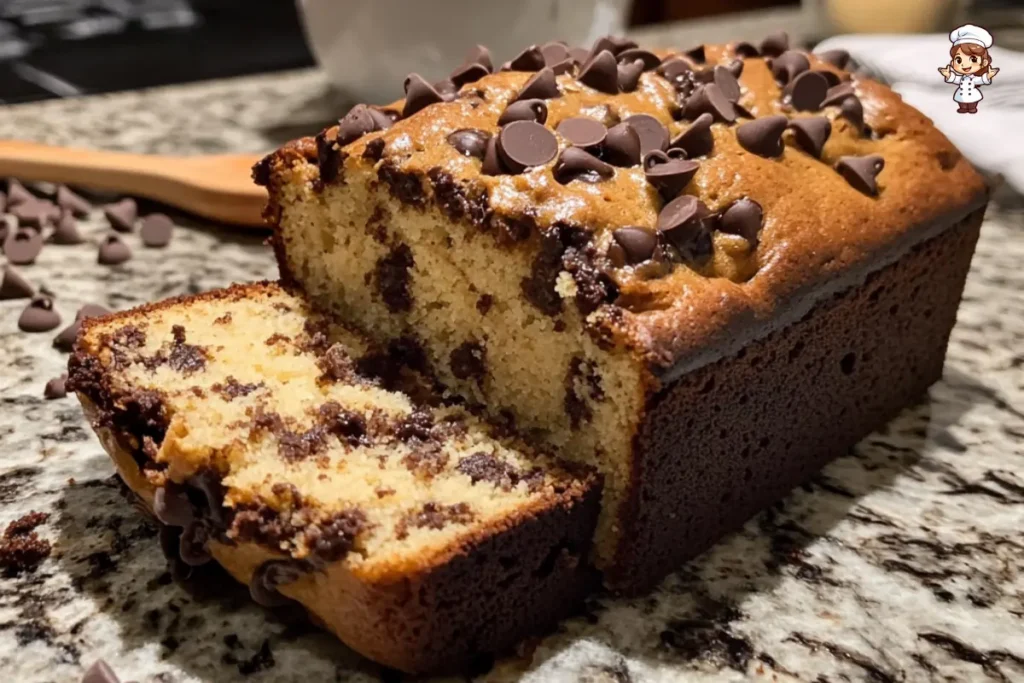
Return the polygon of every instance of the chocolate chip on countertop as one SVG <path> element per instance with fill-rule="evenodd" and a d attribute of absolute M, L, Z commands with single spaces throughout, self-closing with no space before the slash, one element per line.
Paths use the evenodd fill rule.
<path fill-rule="evenodd" d="M 705 46 L 701 44 L 697 46 L 686 50 L 683 54 L 696 64 L 702 64 L 706 62 Z"/>
<path fill-rule="evenodd" d="M 818 72 L 806 71 L 797 76 L 792 83 L 790 96 L 793 107 L 799 111 L 816 111 L 820 109 L 828 90 L 828 83 L 825 77 Z"/>
<path fill-rule="evenodd" d="M 607 162 L 620 167 L 629 167 L 637 165 L 641 162 L 641 144 L 639 134 L 630 124 L 622 122 L 608 129 L 603 149 L 603 157 Z"/>
<path fill-rule="evenodd" d="M 44 398 L 48 400 L 60 399 L 66 397 L 67 393 L 66 388 L 67 374 L 63 374 L 58 377 L 49 380 L 44 387 Z"/>
<path fill-rule="evenodd" d="M 516 121 L 503 127 L 498 136 L 497 150 L 504 165 L 515 173 L 520 173 L 527 168 L 545 164 L 555 158 L 558 150 L 557 140 L 552 132 L 540 124 L 532 121 Z"/>
<path fill-rule="evenodd" d="M 699 199 L 692 195 L 681 195 L 664 206 L 658 216 L 657 227 L 675 247 L 681 251 L 686 259 L 704 255 L 707 250 L 705 243 L 708 237 L 704 222 L 711 212 Z"/>
<path fill-rule="evenodd" d="M 2 282 L 0 280 L 0 300 L 7 300 L 25 298 L 30 298 L 35 294 L 34 289 L 30 283 L 15 269 L 11 265 L 6 265 L 3 270 Z"/>
<path fill-rule="evenodd" d="M 515 121 L 534 121 L 541 124 L 546 122 L 548 114 L 547 106 L 544 100 L 538 99 L 520 99 L 510 104 L 499 117 L 497 125 L 502 126 Z"/>
<path fill-rule="evenodd" d="M 689 127 L 682 133 L 670 142 L 669 147 L 674 148 L 682 148 L 690 158 L 709 154 L 713 148 L 713 135 L 710 128 L 715 118 L 710 114 L 704 113 L 697 117 Z"/>
<path fill-rule="evenodd" d="M 70 209 L 65 209 L 54 230 L 49 236 L 49 240 L 52 244 L 61 245 L 74 245 L 83 243 L 86 240 L 79 230 L 78 225 L 73 213 Z"/>
<path fill-rule="evenodd" d="M 53 346 L 59 350 L 65 352 L 70 352 L 72 351 L 79 332 L 81 328 L 81 320 L 76 319 L 56 336 L 53 341 Z"/>
<path fill-rule="evenodd" d="M 625 265 L 632 265 L 638 264 L 648 260 L 653 256 L 657 243 L 657 236 L 655 232 L 645 228 L 629 226 L 615 230 L 612 236 L 615 242 L 622 249 Z"/>
<path fill-rule="evenodd" d="M 577 78 L 581 82 L 590 87 L 607 94 L 615 94 L 619 93 L 617 63 L 613 54 L 607 50 L 603 50 L 591 59 L 581 70 Z"/>
<path fill-rule="evenodd" d="M 850 54 L 846 50 L 840 49 L 834 49 L 815 54 L 818 58 L 841 69 L 845 69 L 849 63 L 850 59 Z"/>
<path fill-rule="evenodd" d="M 865 156 L 842 156 L 836 163 L 834 167 L 847 181 L 853 187 L 863 193 L 872 196 L 877 195 L 878 191 L 876 177 L 884 168 L 884 158 L 878 155 L 869 155 Z"/>
<path fill-rule="evenodd" d="M 816 117 L 797 118 L 789 121 L 788 126 L 794 133 L 794 137 L 798 146 L 813 157 L 820 158 L 822 150 L 831 133 L 831 123 L 825 116 L 814 116 Z"/>
<path fill-rule="evenodd" d="M 802 52 L 794 50 L 789 50 L 773 59 L 771 66 L 772 72 L 776 80 L 783 84 L 788 84 L 798 75 L 810 69 L 810 62 L 806 55 Z"/>
<path fill-rule="evenodd" d="M 623 92 L 634 92 L 638 86 L 640 78 L 644 70 L 644 65 L 642 60 L 638 59 L 631 62 L 619 63 L 617 67 L 617 77 L 619 90 Z"/>
<path fill-rule="evenodd" d="M 93 663 L 86 671 L 81 683 L 120 683 L 119 679 L 107 663 L 101 659 Z"/>
<path fill-rule="evenodd" d="M 171 240 L 174 228 L 174 223 L 167 215 L 160 213 L 156 213 L 148 215 L 144 218 L 141 226 L 140 233 L 143 244 L 148 247 L 155 248 L 159 248 L 166 247 Z"/>
<path fill-rule="evenodd" d="M 735 102 L 741 97 L 741 90 L 737 78 L 729 68 L 725 66 L 719 65 L 714 67 L 713 72 L 713 81 L 729 101 Z"/>
<path fill-rule="evenodd" d="M 562 96 L 558 88 L 554 72 L 549 66 L 541 69 L 530 78 L 519 93 L 515 99 L 517 100 L 534 99 L 552 99 Z"/>
<path fill-rule="evenodd" d="M 20 228 L 8 235 L 4 242 L 3 249 L 9 263 L 17 265 L 28 265 L 34 263 L 43 247 L 43 237 L 41 233 L 29 228 Z"/>
<path fill-rule="evenodd" d="M 402 114 L 404 119 L 430 105 L 443 102 L 444 98 L 436 89 L 418 74 L 414 73 L 408 75 L 404 83 L 405 103 Z"/>
<path fill-rule="evenodd" d="M 82 218 L 87 217 L 92 208 L 92 204 L 63 184 L 57 188 L 55 200 L 58 206 L 62 209 L 70 211 L 75 217 Z"/>
<path fill-rule="evenodd" d="M 617 54 L 616 59 L 622 64 L 626 64 L 631 63 L 638 59 L 643 62 L 643 70 L 648 71 L 656 69 L 661 64 L 661 60 L 658 56 L 651 52 L 640 48 L 629 48 Z"/>
<path fill-rule="evenodd" d="M 126 233 L 133 231 L 135 222 L 138 214 L 136 201 L 130 198 L 125 198 L 118 202 L 104 207 L 104 214 L 110 225 L 115 230 Z"/>
<path fill-rule="evenodd" d="M 184 486 L 169 481 L 165 486 L 157 488 L 154 495 L 154 504 L 153 511 L 158 520 L 164 524 L 176 527 L 185 527 L 194 521 L 195 513 Z"/>
<path fill-rule="evenodd" d="M 758 234 L 761 228 L 763 216 L 762 207 L 756 202 L 748 198 L 742 198 L 732 203 L 722 214 L 718 224 L 718 230 L 726 233 L 738 235 L 746 239 L 753 249 L 758 245 Z"/>
<path fill-rule="evenodd" d="M 191 567 L 201 566 L 209 562 L 213 558 L 207 547 L 207 543 L 211 535 L 210 527 L 205 520 L 197 520 L 185 526 L 180 537 L 179 554 L 181 560 Z"/>
<path fill-rule="evenodd" d="M 771 158 L 780 156 L 783 152 L 782 135 L 787 126 L 788 120 L 785 116 L 777 115 L 755 119 L 739 125 L 736 130 L 737 139 L 741 146 L 748 151 L 763 157 Z"/>
<path fill-rule="evenodd" d="M 38 333 L 51 331 L 60 325 L 61 318 L 58 312 L 53 309 L 52 299 L 44 296 L 36 296 L 24 309 L 18 319 L 18 326 L 23 332 Z"/>
<path fill-rule="evenodd" d="M 598 146 L 604 141 L 607 134 L 607 129 L 600 121 L 587 117 L 571 117 L 561 121 L 556 128 L 556 132 L 576 146 L 585 148 Z"/>
<path fill-rule="evenodd" d="M 131 251 L 127 244 L 120 239 L 117 235 L 112 234 L 105 237 L 100 244 L 98 252 L 98 264 L 112 266 L 127 262 L 131 257 Z"/>
<path fill-rule="evenodd" d="M 249 583 L 250 595 L 257 604 L 267 607 L 281 606 L 291 601 L 278 591 L 278 587 L 294 582 L 310 570 L 308 563 L 289 559 L 287 560 L 269 560 L 262 563 L 254 572 Z"/>
<path fill-rule="evenodd" d="M 490 133 L 476 129 L 460 129 L 453 132 L 447 136 L 448 143 L 454 147 L 458 152 L 464 156 L 473 157 L 483 160 L 485 156 L 488 142 L 491 138 Z"/>
<path fill-rule="evenodd" d="M 475 82 L 486 76 L 490 73 L 489 69 L 484 65 L 479 63 L 467 63 L 457 68 L 450 74 L 449 79 L 456 87 Z"/>
<path fill-rule="evenodd" d="M 16 218 L 20 226 L 40 229 L 51 222 L 53 213 L 50 207 L 54 206 L 52 203 L 44 200 L 33 199 L 34 200 L 22 202 L 10 208 L 9 213 Z"/>
<path fill-rule="evenodd" d="M 660 194 L 667 200 L 673 199 L 679 195 L 690 181 L 699 168 L 699 163 L 685 158 L 681 149 L 673 148 L 667 153 L 660 150 L 653 150 L 644 156 L 643 163 L 646 179 L 659 190 Z"/>
<path fill-rule="evenodd" d="M 640 138 L 641 158 L 652 150 L 664 150 L 668 148 L 669 138 L 669 131 L 659 120 L 649 114 L 637 114 L 628 117 L 622 121 L 633 127 L 636 131 Z"/>
<path fill-rule="evenodd" d="M 36 197 L 18 181 L 14 179 L 8 180 L 7 201 L 7 205 L 8 209 L 25 202 L 36 201 Z"/>
<path fill-rule="evenodd" d="M 477 63 L 486 67 L 489 72 L 493 70 L 493 62 L 489 49 L 485 46 L 478 44 L 471 48 L 466 57 L 466 63 Z"/>
<path fill-rule="evenodd" d="M 760 55 L 759 49 L 747 41 L 742 41 L 733 45 L 733 52 L 740 57 L 747 58 L 752 58 Z"/>
<path fill-rule="evenodd" d="M 738 115 L 734 105 L 716 84 L 710 83 L 698 87 L 687 97 L 683 109 L 684 118 L 692 120 L 705 113 L 711 113 L 715 121 L 734 123 Z"/>
<path fill-rule="evenodd" d="M 110 309 L 96 304 L 84 304 L 76 313 L 75 320 L 83 320 L 87 318 L 100 317 L 111 314 Z"/>
<path fill-rule="evenodd" d="M 784 31 L 780 31 L 769 35 L 763 40 L 760 46 L 760 53 L 766 56 L 775 57 L 784 53 L 789 49 L 789 35 Z"/>
<path fill-rule="evenodd" d="M 614 174 L 614 168 L 609 164 L 599 159 L 583 148 L 572 146 L 565 149 L 561 154 L 553 169 L 553 175 L 559 183 L 566 184 L 574 180 L 580 180 L 584 182 L 593 183 L 599 182 L 603 179 L 611 178 Z"/>

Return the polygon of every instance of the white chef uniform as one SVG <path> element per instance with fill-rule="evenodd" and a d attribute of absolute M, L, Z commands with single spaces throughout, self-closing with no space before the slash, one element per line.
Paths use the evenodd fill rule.
<path fill-rule="evenodd" d="M 978 86 L 991 84 L 992 80 L 988 77 L 987 68 L 984 73 L 977 75 L 972 74 L 966 75 L 959 74 L 951 69 L 950 75 L 945 79 L 947 83 L 959 84 L 959 86 L 953 98 L 957 103 L 974 103 L 979 102 L 984 98 Z M 979 45 L 987 49 L 991 47 L 993 42 L 991 34 L 986 30 L 975 25 L 967 24 L 956 29 L 950 33 L 949 38 L 954 46 L 970 43 Z"/>

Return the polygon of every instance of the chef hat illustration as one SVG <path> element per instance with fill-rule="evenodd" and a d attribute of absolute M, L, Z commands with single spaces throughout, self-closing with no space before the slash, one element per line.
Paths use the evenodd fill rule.
<path fill-rule="evenodd" d="M 955 29 L 949 34 L 949 38 L 953 45 L 959 45 L 967 43 L 979 45 L 987 49 L 991 47 L 993 43 L 993 39 L 990 33 L 986 30 L 980 27 L 970 24 L 966 24 Z"/>

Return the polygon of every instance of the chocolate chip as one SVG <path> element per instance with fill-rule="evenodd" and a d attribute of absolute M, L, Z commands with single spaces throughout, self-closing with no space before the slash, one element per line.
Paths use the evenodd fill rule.
<path fill-rule="evenodd" d="M 724 66 L 736 79 L 739 79 L 742 74 L 744 67 L 744 61 L 741 59 L 734 59 Z"/>
<path fill-rule="evenodd" d="M 430 105 L 443 102 L 445 98 L 416 72 L 408 75 L 404 84 L 405 102 L 402 114 L 404 119 Z"/>
<path fill-rule="evenodd" d="M 713 148 L 713 136 L 711 132 L 711 126 L 714 119 L 712 115 L 707 112 L 697 117 L 689 127 L 689 128 L 670 142 L 670 148 L 682 148 L 690 158 L 709 154 Z"/>
<path fill-rule="evenodd" d="M 15 269 L 8 264 L 3 270 L 2 282 L 0 282 L 0 300 L 8 300 L 33 297 L 34 289 L 30 283 Z"/>
<path fill-rule="evenodd" d="M 791 102 L 794 108 L 799 111 L 816 111 L 820 109 L 828 91 L 828 82 L 819 72 L 807 71 L 798 75 L 792 83 L 791 94 Z"/>
<path fill-rule="evenodd" d="M 753 249 L 758 245 L 758 234 L 761 228 L 763 215 L 762 207 L 756 202 L 748 198 L 743 198 L 734 202 L 722 213 L 718 225 L 719 230 L 726 233 L 738 235 L 746 239 Z"/>
<path fill-rule="evenodd" d="M 449 77 L 450 81 L 458 88 L 466 84 L 475 82 L 488 75 L 490 71 L 485 65 L 478 63 L 468 63 L 459 67 L 452 72 Z"/>
<path fill-rule="evenodd" d="M 448 135 L 447 140 L 458 152 L 464 156 L 473 157 L 483 160 L 487 149 L 488 142 L 491 138 L 491 135 L 485 131 L 474 129 L 459 129 Z"/>
<path fill-rule="evenodd" d="M 639 83 L 640 78 L 644 70 L 644 65 L 642 60 L 637 59 L 632 62 L 620 63 L 617 68 L 618 89 L 623 92 L 631 92 L 635 91 Z"/>
<path fill-rule="evenodd" d="M 850 82 L 845 82 L 832 87 L 827 91 L 825 99 L 821 106 L 828 106 L 839 105 L 847 98 L 856 96 L 853 84 Z"/>
<path fill-rule="evenodd" d="M 8 209 L 25 202 L 36 201 L 36 197 L 30 192 L 18 181 L 14 179 L 8 180 L 7 203 Z"/>
<path fill-rule="evenodd" d="M 132 232 L 137 216 L 137 206 L 135 201 L 130 198 L 126 198 L 118 202 L 104 207 L 104 214 L 110 225 L 113 229 L 122 232 Z"/>
<path fill-rule="evenodd" d="M 614 231 L 612 236 L 616 244 L 622 249 L 625 260 L 625 264 L 630 265 L 638 264 L 648 260 L 653 256 L 657 243 L 657 234 L 648 229 L 639 227 L 624 227 Z"/>
<path fill-rule="evenodd" d="M 140 233 L 143 244 L 148 247 L 155 248 L 160 248 L 165 247 L 170 243 L 174 228 L 174 223 L 167 215 L 160 213 L 153 213 L 144 218 L 141 226 Z"/>
<path fill-rule="evenodd" d="M 574 72 L 577 64 L 571 59 L 567 59 L 557 63 L 551 64 L 550 67 L 555 75 L 560 75 Z"/>
<path fill-rule="evenodd" d="M 510 61 L 507 65 L 507 70 L 532 72 L 538 71 L 545 67 L 545 58 L 543 53 L 537 45 L 531 45 Z M 504 66 L 502 70 L 506 70 Z"/>
<path fill-rule="evenodd" d="M 614 174 L 614 168 L 580 147 L 567 147 L 561 154 L 553 169 L 553 175 L 559 183 L 566 184 L 574 180 L 580 180 L 584 182 L 593 183 L 599 182 L 603 179 L 611 178 Z"/>
<path fill-rule="evenodd" d="M 668 129 L 656 118 L 647 114 L 638 114 L 627 117 L 624 121 L 635 129 L 640 138 L 641 158 L 652 150 L 664 150 L 668 148 L 669 136 Z"/>
<path fill-rule="evenodd" d="M 586 64 L 582 68 L 578 77 L 579 81 L 599 91 L 609 94 L 615 94 L 619 93 L 617 64 L 614 55 L 607 50 L 603 50 L 595 56 Z"/>
<path fill-rule="evenodd" d="M 648 71 L 656 69 L 661 63 L 661 59 L 652 52 L 638 48 L 629 48 L 617 54 L 616 57 L 620 64 L 625 63 L 631 63 L 638 59 L 643 62 L 643 70 Z"/>
<path fill-rule="evenodd" d="M 578 65 L 584 64 L 590 58 L 590 51 L 588 48 L 580 47 L 569 47 L 569 58 Z"/>
<path fill-rule="evenodd" d="M 739 125 L 736 130 L 737 139 L 741 146 L 748 151 L 763 157 L 779 157 L 783 151 L 782 135 L 786 128 L 788 120 L 785 116 L 776 115 L 756 119 Z"/>
<path fill-rule="evenodd" d="M 345 146 L 367 134 L 378 129 L 378 119 L 373 116 L 371 108 L 364 104 L 357 104 L 351 108 L 347 114 L 339 121 L 336 136 L 338 146 Z"/>
<path fill-rule="evenodd" d="M 884 167 L 884 159 L 878 155 L 869 155 L 865 156 L 842 156 L 836 163 L 834 167 L 847 181 L 853 187 L 863 193 L 872 196 L 877 195 L 878 191 L 876 177 Z"/>
<path fill-rule="evenodd" d="M 693 70 L 689 62 L 677 56 L 673 56 L 668 58 L 662 62 L 657 69 L 657 73 L 661 75 L 679 90 L 687 90 L 692 86 Z"/>
<path fill-rule="evenodd" d="M 545 123 L 547 119 L 548 111 L 545 101 L 540 99 L 520 99 L 510 104 L 500 116 L 498 120 L 498 125 L 502 126 L 515 121 L 534 121 L 541 124 Z"/>
<path fill-rule="evenodd" d="M 747 58 L 752 58 L 760 55 L 758 48 L 746 41 L 736 43 L 733 47 L 733 52 L 740 57 Z"/>
<path fill-rule="evenodd" d="M 489 175 L 493 176 L 505 174 L 506 172 L 501 163 L 500 156 L 497 150 L 497 136 L 492 136 L 487 141 L 481 171 L 485 175 Z"/>
<path fill-rule="evenodd" d="M 458 92 L 458 86 L 453 81 L 446 79 L 433 83 L 433 88 L 440 94 L 443 100 L 447 102 L 455 99 Z"/>
<path fill-rule="evenodd" d="M 810 63 L 806 55 L 802 52 L 794 50 L 789 50 L 780 55 L 773 60 L 771 66 L 772 72 L 776 80 L 783 84 L 788 84 L 798 75 L 810 69 Z"/>
<path fill-rule="evenodd" d="M 44 387 L 44 398 L 47 400 L 53 400 L 66 397 L 67 393 L 66 387 L 67 375 L 63 374 L 58 377 L 49 380 Z"/>
<path fill-rule="evenodd" d="M 694 70 L 693 74 L 695 81 L 699 83 L 709 83 L 714 82 L 714 67 L 710 66 L 707 66 Z"/>
<path fill-rule="evenodd" d="M 75 320 L 83 320 L 87 318 L 100 317 L 111 314 L 111 311 L 105 307 L 94 304 L 84 304 L 76 313 Z"/>
<path fill-rule="evenodd" d="M 555 158 L 558 150 L 557 141 L 553 133 L 542 125 L 532 121 L 516 121 L 503 127 L 498 136 L 497 150 L 504 165 L 514 173 L 520 173 L 527 168 L 543 165 Z"/>
<path fill-rule="evenodd" d="M 65 209 L 54 230 L 49 237 L 49 241 L 54 244 L 61 245 L 74 245 L 83 243 L 85 239 L 80 233 L 76 219 L 70 209 Z"/>
<path fill-rule="evenodd" d="M 597 39 L 591 49 L 591 54 L 595 55 L 602 51 L 606 50 L 616 55 L 627 49 L 635 48 L 639 45 L 634 41 L 620 36 L 606 35 Z"/>
<path fill-rule="evenodd" d="M 845 69 L 849 63 L 850 59 L 850 55 L 848 51 L 841 49 L 834 49 L 815 54 L 818 58 L 841 69 Z"/>
<path fill-rule="evenodd" d="M 61 318 L 58 312 L 53 309 L 52 299 L 44 296 L 37 296 L 28 304 L 19 317 L 17 324 L 22 331 L 32 333 L 38 333 L 51 331 L 60 325 Z"/>
<path fill-rule="evenodd" d="M 107 663 L 101 659 L 93 663 L 85 673 L 81 683 L 120 683 L 119 679 Z"/>
<path fill-rule="evenodd" d="M 201 566 L 209 562 L 212 558 L 207 547 L 207 543 L 211 535 L 211 531 L 207 523 L 202 520 L 196 520 L 184 527 L 180 538 L 179 553 L 181 560 L 191 567 Z"/>
<path fill-rule="evenodd" d="M 704 221 L 710 213 L 706 206 L 693 195 L 681 195 L 664 206 L 659 214 L 657 221 L 657 227 L 676 248 L 683 252 L 684 258 L 691 258 L 701 254 L 704 250 L 700 244 L 706 236 Z"/>
<path fill-rule="evenodd" d="M 840 103 L 840 109 L 842 116 L 850 121 L 857 129 L 862 129 L 864 125 L 864 112 L 862 104 L 859 98 L 855 97 L 848 97 Z"/>
<path fill-rule="evenodd" d="M 834 87 L 838 85 L 842 82 L 839 76 L 835 72 L 826 70 L 817 70 L 814 72 L 820 74 L 824 78 L 825 78 L 829 88 Z"/>
<path fill-rule="evenodd" d="M 558 88 L 554 72 L 549 66 L 541 69 L 529 79 L 517 96 L 515 100 L 534 99 L 550 99 L 560 97 L 561 93 Z"/>
<path fill-rule="evenodd" d="M 540 48 L 546 66 L 553 66 L 564 62 L 571 59 L 569 48 L 564 42 L 558 41 L 551 41 L 541 46 Z"/>
<path fill-rule="evenodd" d="M 705 46 L 702 44 L 683 52 L 691 61 L 698 64 L 702 64 L 706 62 Z"/>
<path fill-rule="evenodd" d="M 158 520 L 164 524 L 176 527 L 186 527 L 195 520 L 195 513 L 184 486 L 169 481 L 165 486 L 157 488 L 154 495 L 154 502 L 153 511 Z"/>
<path fill-rule="evenodd" d="M 17 221 L 13 216 L 5 215 L 0 217 L 0 251 L 2 251 L 3 242 L 5 242 L 8 236 L 18 229 Z"/>
<path fill-rule="evenodd" d="M 330 182 L 336 179 L 340 173 L 342 159 L 341 154 L 334 140 L 329 140 L 327 137 L 328 130 L 322 130 L 315 138 L 317 150 L 317 159 L 320 178 L 322 182 Z"/>
<path fill-rule="evenodd" d="M 65 352 L 72 352 L 81 326 L 81 321 L 76 319 L 56 336 L 53 341 L 53 346 L 59 350 Z"/>
<path fill-rule="evenodd" d="M 477 63 L 483 65 L 489 72 L 493 71 L 493 63 L 489 49 L 485 46 L 479 44 L 470 49 L 466 57 L 466 63 Z"/>
<path fill-rule="evenodd" d="M 56 204 L 62 209 L 70 211 L 75 217 L 82 218 L 86 217 L 92 209 L 91 204 L 81 196 L 74 192 L 64 185 L 60 185 L 57 189 L 56 196 Z"/>
<path fill-rule="evenodd" d="M 823 147 L 831 132 L 831 123 L 825 116 L 799 118 L 790 120 L 788 126 L 793 131 L 796 142 L 801 149 L 816 158 L 820 158 Z"/>
<path fill-rule="evenodd" d="M 729 123 L 736 122 L 737 112 L 733 104 L 716 84 L 710 83 L 696 88 L 686 100 L 683 109 L 683 117 L 690 120 L 697 118 L 700 114 L 709 113 L 713 115 L 714 120 Z"/>
<path fill-rule="evenodd" d="M 267 607 L 274 607 L 287 604 L 291 601 L 278 591 L 278 587 L 295 582 L 305 573 L 311 570 L 309 563 L 290 559 L 286 560 L 271 560 L 263 562 L 252 574 L 249 584 L 250 595 L 257 604 Z"/>
<path fill-rule="evenodd" d="M 658 189 L 663 198 L 670 200 L 678 196 L 690 181 L 700 166 L 698 162 L 686 159 L 682 156 L 683 150 L 674 147 L 668 155 L 660 150 L 653 150 L 644 156 L 643 163 L 646 179 Z M 673 151 L 681 154 L 672 155 Z"/>
<path fill-rule="evenodd" d="M 607 128 L 600 122 L 594 119 L 586 117 L 571 117 L 560 122 L 556 128 L 557 132 L 575 146 L 586 148 L 598 146 L 604 141 L 607 134 Z"/>
<path fill-rule="evenodd" d="M 43 247 L 43 237 L 38 231 L 27 228 L 21 228 L 8 235 L 4 242 L 3 249 L 9 263 L 17 265 L 28 265 L 34 263 Z"/>
<path fill-rule="evenodd" d="M 736 76 L 728 67 L 719 65 L 714 67 L 713 72 L 713 81 L 729 101 L 735 102 L 740 98 L 741 92 L 740 86 Z"/>
<path fill-rule="evenodd" d="M 42 200 L 35 199 L 20 203 L 10 208 L 8 212 L 17 219 L 19 225 L 25 227 L 41 228 L 50 222 L 51 214 L 50 210 L 47 204 L 51 204 Z"/>
<path fill-rule="evenodd" d="M 641 144 L 639 134 L 630 124 L 622 122 L 608 129 L 603 149 L 603 156 L 606 161 L 616 166 L 623 167 L 630 167 L 639 164 L 641 160 Z"/>
<path fill-rule="evenodd" d="M 131 258 L 131 251 L 126 243 L 123 242 L 117 235 L 111 234 L 106 237 L 100 244 L 98 252 L 98 264 L 111 266 L 120 264 L 125 262 Z"/>
<path fill-rule="evenodd" d="M 784 31 L 779 31 L 768 36 L 763 40 L 760 46 L 760 53 L 766 56 L 773 57 L 783 54 L 789 49 L 789 35 Z"/>

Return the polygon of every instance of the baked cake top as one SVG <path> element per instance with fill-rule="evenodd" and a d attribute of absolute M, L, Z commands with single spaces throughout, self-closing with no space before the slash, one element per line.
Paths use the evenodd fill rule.
<path fill-rule="evenodd" d="M 929 120 L 885 86 L 849 72 L 846 53 L 811 54 L 791 47 L 785 34 L 775 34 L 756 47 L 748 43 L 698 46 L 685 51 L 641 49 L 630 41 L 606 36 L 588 50 L 555 43 L 530 47 L 497 69 L 486 49 L 477 46 L 447 80 L 431 85 L 414 73 L 405 81 L 406 98 L 387 107 L 356 106 L 333 128 L 287 146 L 255 167 L 256 181 L 271 187 L 270 222 L 276 221 L 275 188 L 282 171 L 296 164 L 316 164 L 321 185 L 371 172 L 408 206 L 435 204 L 453 220 L 471 222 L 513 247 L 555 230 L 578 250 L 576 299 L 594 329 L 641 352 L 655 370 L 663 371 L 717 341 L 733 337 L 743 322 L 774 315 L 787 300 L 894 247 L 916 242 L 939 221 L 949 222 L 982 204 L 986 194 L 981 177 Z"/>

